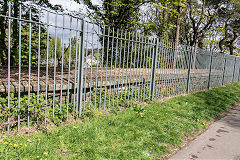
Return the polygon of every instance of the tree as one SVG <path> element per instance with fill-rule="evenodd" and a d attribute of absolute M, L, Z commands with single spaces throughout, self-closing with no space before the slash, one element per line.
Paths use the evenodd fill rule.
<path fill-rule="evenodd" d="M 178 49 L 178 45 L 180 37 L 180 27 L 183 20 L 184 14 L 185 16 L 185 11 L 186 5 L 185 0 L 169 0 L 165 1 L 161 0 L 157 1 L 152 4 L 148 5 L 148 9 L 146 13 L 144 14 L 142 19 L 143 19 L 142 25 L 144 26 L 143 29 L 147 34 L 152 33 L 156 35 L 157 35 L 157 37 L 165 39 L 169 39 L 171 36 L 175 41 L 175 45 L 173 61 L 173 68 L 177 67 L 176 66 L 176 64 Z"/>
<path fill-rule="evenodd" d="M 102 5 L 93 5 L 92 1 L 90 0 L 83 0 L 84 4 L 89 8 L 88 16 L 97 24 L 102 28 L 103 26 L 110 27 L 108 26 L 118 29 L 134 30 L 135 23 L 136 24 L 139 20 L 139 11 L 141 6 L 146 3 L 152 2 L 152 0 L 104 0 L 102 1 Z M 79 3 L 80 3 L 80 0 L 74 0 Z"/>
<path fill-rule="evenodd" d="M 219 47 L 221 52 L 224 53 L 228 48 L 228 50 L 231 56 L 232 55 L 235 53 L 233 51 L 235 48 L 234 42 L 236 41 L 240 34 L 240 2 L 234 1 L 235 0 L 230 0 L 228 4 L 224 5 L 221 9 L 219 13 L 218 20 L 218 22 L 223 24 L 222 27 L 222 37 L 219 42 Z"/>
<path fill-rule="evenodd" d="M 184 34 L 185 32 L 185 38 L 188 44 L 189 44 L 194 47 L 193 64 L 192 68 L 195 68 L 197 50 L 198 48 L 203 46 L 203 39 L 205 38 L 207 31 L 211 28 L 215 21 L 218 13 L 222 5 L 228 3 L 225 1 L 221 1 L 221 3 L 211 3 L 207 2 L 204 0 L 199 1 L 195 0 L 187 0 L 188 6 L 188 8 L 185 20 L 186 20 L 184 30 L 185 28 Z"/>
<path fill-rule="evenodd" d="M 29 19 L 30 9 L 28 8 L 31 8 L 31 12 L 33 22 L 34 21 L 39 21 L 39 12 L 40 12 L 38 8 L 33 6 L 29 7 L 24 7 L 24 6 L 29 4 L 22 3 L 28 1 L 29 0 L 24 0 L 21 2 L 23 7 L 22 8 L 22 12 L 23 13 L 19 13 L 20 9 L 20 4 L 19 0 L 10 0 L 12 1 L 6 0 L 1 0 L 0 3 L 1 6 L 0 10 L 0 14 L 2 15 L 6 15 L 10 12 L 8 12 L 8 7 L 10 3 L 11 5 L 11 15 L 9 15 L 15 19 L 11 19 L 11 27 L 10 36 L 11 44 L 10 49 L 11 47 L 10 60 L 10 64 L 14 66 L 17 65 L 18 60 L 19 40 L 19 23 L 18 18 L 19 20 L 19 15 L 21 14 L 23 20 L 24 19 Z M 8 39 L 8 24 L 9 20 L 8 19 L 1 16 L 0 19 L 0 65 L 6 66 L 8 63 L 8 47 L 7 43 Z M 62 8 L 59 6 L 52 6 L 49 2 L 49 0 L 32 0 L 31 2 L 37 5 L 38 6 L 44 6 L 56 10 Z M 32 25 L 32 30 L 33 32 L 37 32 L 38 28 L 36 24 L 34 22 Z M 28 24 L 27 22 L 23 21 L 22 22 L 22 26 L 26 28 Z M 41 32 L 45 32 L 44 28 Z M 26 44 L 21 44 L 24 45 Z"/>

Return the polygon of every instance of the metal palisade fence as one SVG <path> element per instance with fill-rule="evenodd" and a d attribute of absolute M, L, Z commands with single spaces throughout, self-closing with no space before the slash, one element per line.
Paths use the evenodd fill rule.
<path fill-rule="evenodd" d="M 21 4 L 16 18 L 13 7 L 9 2 L 7 11 L 0 15 L 1 20 L 5 26 L 5 30 L 1 32 L 1 36 L 0 71 L 0 127 L 2 131 L 14 132 L 15 128 L 19 131 L 34 126 L 41 127 L 59 123 L 85 116 L 91 116 L 93 110 L 101 112 L 120 109 L 139 103 L 155 99 L 174 96 L 220 86 L 239 80 L 240 62 L 239 57 L 226 55 L 199 49 L 195 55 L 192 46 L 182 45 L 175 46 L 173 42 L 143 35 L 137 32 L 129 32 L 109 27 L 101 27 L 73 16 L 59 13 L 46 9 L 27 4 Z"/>

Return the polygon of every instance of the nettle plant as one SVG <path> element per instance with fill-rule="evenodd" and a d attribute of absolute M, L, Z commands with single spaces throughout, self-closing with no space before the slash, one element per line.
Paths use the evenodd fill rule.
<path fill-rule="evenodd" d="M 70 117 L 75 119 L 79 117 L 83 119 L 87 117 L 90 118 L 95 116 L 101 111 L 107 111 L 116 113 L 116 112 L 125 108 L 136 106 L 138 100 L 148 101 L 149 96 L 149 90 L 144 91 L 142 87 L 142 92 L 140 95 L 140 88 L 133 86 L 128 87 L 130 88 L 124 89 L 117 88 L 109 90 L 102 89 L 98 89 L 94 91 L 90 98 L 86 99 L 83 103 L 83 108 L 81 116 L 78 111 L 79 108 L 72 103 L 60 103 L 58 99 L 55 100 L 55 104 L 53 108 L 53 98 L 48 98 L 46 103 L 45 96 L 41 94 L 37 95 L 34 92 L 29 95 L 23 95 L 20 99 L 20 106 L 19 104 L 18 97 L 12 93 L 10 95 L 10 106 L 8 106 L 8 97 L 0 97 L 0 128 L 5 129 L 8 125 L 8 117 L 11 123 L 10 126 L 12 128 L 16 127 L 18 122 L 18 116 L 20 116 L 21 125 L 26 125 L 28 118 L 31 125 L 41 129 L 45 124 L 54 125 L 58 125 L 66 121 Z"/>
<path fill-rule="evenodd" d="M 8 96 L 6 97 L 0 97 L 0 124 L 4 124 L 0 127 L 5 128 L 9 117 L 11 123 L 11 127 L 14 128 L 17 124 L 18 116 L 19 114 L 20 118 L 22 124 L 26 124 L 28 116 L 31 124 L 36 126 L 39 127 L 43 126 L 46 122 L 49 124 L 53 124 L 57 125 L 66 120 L 67 116 L 67 112 L 72 113 L 73 111 L 72 107 L 72 103 L 69 103 L 68 108 L 65 103 L 63 103 L 60 108 L 60 103 L 56 101 L 54 109 L 54 117 L 53 114 L 52 99 L 48 99 L 48 104 L 47 104 L 44 96 L 40 94 L 39 94 L 38 98 L 35 93 L 31 93 L 29 97 L 25 95 L 20 98 L 20 106 L 19 104 L 18 97 L 17 97 L 13 94 L 14 93 L 10 94 L 10 106 L 8 106 Z M 75 115 L 79 114 L 76 111 Z"/>

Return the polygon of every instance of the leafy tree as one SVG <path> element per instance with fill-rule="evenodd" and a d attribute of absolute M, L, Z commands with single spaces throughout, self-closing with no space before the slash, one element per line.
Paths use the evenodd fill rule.
<path fill-rule="evenodd" d="M 13 66 L 17 65 L 18 60 L 19 40 L 19 23 L 18 19 L 20 15 L 21 14 L 22 18 L 23 19 L 29 19 L 30 12 L 30 8 L 31 8 L 32 18 L 33 21 L 39 21 L 39 18 L 40 12 L 38 8 L 33 6 L 26 6 L 30 3 L 23 3 L 24 2 L 30 1 L 28 0 L 24 0 L 21 2 L 19 0 L 0 0 L 0 6 L 1 4 L 0 13 L 2 15 L 6 15 L 9 13 L 8 8 L 9 4 L 11 4 L 11 15 L 9 15 L 15 19 L 11 19 L 11 29 L 10 33 L 11 41 L 10 51 L 11 49 L 10 58 L 10 62 Z M 7 46 L 8 40 L 8 24 L 9 20 L 8 19 L 1 16 L 0 19 L 0 65 L 6 66 L 8 63 L 8 44 Z M 52 6 L 49 2 L 49 0 L 32 0 L 31 2 L 37 5 L 38 6 L 42 6 L 47 7 L 53 9 L 61 9 L 61 7 L 59 6 Z M 37 25 L 33 23 L 32 26 L 32 33 L 36 32 L 38 31 L 38 27 Z M 27 30 L 26 26 L 30 24 L 26 23 L 28 22 L 22 21 L 22 26 L 26 28 Z M 22 13 L 21 13 L 20 13 L 20 2 L 22 4 Z M 26 45 L 24 40 L 22 45 Z M 46 30 L 42 30 L 43 33 Z"/>
<path fill-rule="evenodd" d="M 133 30 L 135 25 L 139 20 L 139 12 L 140 8 L 142 5 L 153 1 L 154 0 L 101 0 L 102 4 L 100 5 L 94 5 L 91 0 L 83 0 L 84 4 L 89 8 L 88 14 L 91 19 L 97 24 L 101 27 L 104 26 L 108 27 L 112 27 L 120 29 Z M 80 0 L 74 0 L 79 3 L 80 3 Z"/>
<path fill-rule="evenodd" d="M 221 51 L 222 52 L 224 53 L 227 48 L 230 53 L 230 55 L 233 55 L 234 53 L 233 51 L 236 47 L 234 43 L 240 35 L 240 2 L 232 0 L 230 0 L 228 4 L 224 5 L 219 12 L 218 21 L 220 24 L 222 21 L 222 37 L 220 41 L 219 42 L 219 47 Z"/>

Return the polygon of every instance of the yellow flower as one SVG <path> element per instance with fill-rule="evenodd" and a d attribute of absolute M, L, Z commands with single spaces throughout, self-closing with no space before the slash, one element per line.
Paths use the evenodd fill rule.
<path fill-rule="evenodd" d="M 37 140 L 38 141 L 40 141 L 39 137 Z"/>
<path fill-rule="evenodd" d="M 39 159 L 41 157 L 38 156 L 35 158 Z"/>
<path fill-rule="evenodd" d="M 6 144 L 8 144 L 8 142 L 3 142 Z"/>
<path fill-rule="evenodd" d="M 0 140 L 0 144 L 2 141 L 3 140 Z"/>
<path fill-rule="evenodd" d="M 199 121 L 199 119 L 196 120 Z"/>
<path fill-rule="evenodd" d="M 42 153 L 45 155 L 47 155 L 47 152 Z"/>
<path fill-rule="evenodd" d="M 18 147 L 18 145 L 16 144 L 14 144 L 14 147 Z"/>
<path fill-rule="evenodd" d="M 202 124 L 205 125 L 205 123 Z"/>
<path fill-rule="evenodd" d="M 78 127 L 74 126 L 73 126 L 74 129 Z"/>
<path fill-rule="evenodd" d="M 152 146 L 150 149 L 152 150 Z"/>
<path fill-rule="evenodd" d="M 20 144 L 21 147 L 23 144 Z"/>
<path fill-rule="evenodd" d="M 99 112 L 100 116 L 102 113 L 103 112 Z"/>

